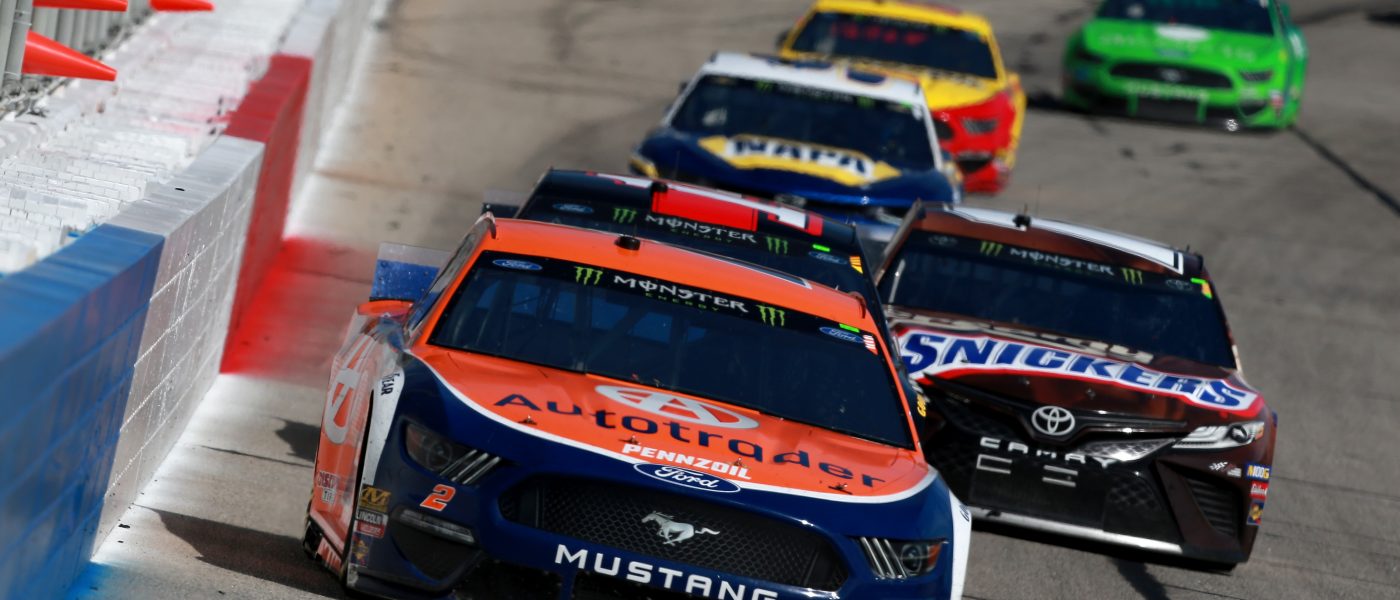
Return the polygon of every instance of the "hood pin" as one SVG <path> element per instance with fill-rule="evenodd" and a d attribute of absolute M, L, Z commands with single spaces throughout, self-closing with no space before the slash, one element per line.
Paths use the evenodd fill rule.
<path fill-rule="evenodd" d="M 841 492 L 849 494 L 851 493 L 847 489 L 847 483 L 842 482 L 834 485 L 829 486 L 830 489 Z"/>
<path fill-rule="evenodd" d="M 639 440 L 634 434 L 628 438 L 622 441 L 627 444 L 632 445 L 639 445 Z"/>
<path fill-rule="evenodd" d="M 533 419 L 531 415 L 527 414 L 520 422 L 520 423 L 528 425 L 537 425 L 536 421 Z"/>

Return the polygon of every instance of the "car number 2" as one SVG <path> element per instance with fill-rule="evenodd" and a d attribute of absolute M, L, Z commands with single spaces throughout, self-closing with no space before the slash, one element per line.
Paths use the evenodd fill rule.
<path fill-rule="evenodd" d="M 445 509 L 447 505 L 455 495 L 455 489 L 451 486 L 443 484 L 439 484 L 434 487 L 433 491 L 428 497 L 424 499 L 420 506 L 426 508 L 439 512 Z"/>

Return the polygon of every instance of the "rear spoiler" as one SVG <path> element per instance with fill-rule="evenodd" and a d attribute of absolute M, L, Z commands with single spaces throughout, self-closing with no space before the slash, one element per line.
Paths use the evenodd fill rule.
<path fill-rule="evenodd" d="M 417 301 L 426 293 L 436 275 L 450 257 L 450 253 L 446 251 L 392 243 L 381 243 L 378 252 L 370 300 L 386 300 Z"/>
<path fill-rule="evenodd" d="M 484 192 L 481 214 L 489 213 L 498 218 L 514 218 L 529 198 L 529 193 L 495 189 L 489 189 Z"/>

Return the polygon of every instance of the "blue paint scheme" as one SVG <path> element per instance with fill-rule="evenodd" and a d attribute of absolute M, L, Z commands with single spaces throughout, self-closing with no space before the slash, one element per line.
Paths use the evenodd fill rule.
<path fill-rule="evenodd" d="M 162 236 L 104 224 L 33 266 L 0 281 L 0 378 L 7 382 L 6 394 L 0 395 L 0 503 L 6 514 L 0 525 L 0 598 L 60 598 L 89 561 L 110 475 L 163 243 Z"/>
<path fill-rule="evenodd" d="M 405 383 L 380 463 L 365 467 L 375 473 L 375 487 L 391 491 L 389 514 L 400 508 L 416 509 L 435 486 L 449 482 L 415 464 L 405 453 L 403 437 L 405 419 L 426 425 L 449 437 L 508 460 L 473 486 L 455 485 L 456 494 L 442 513 L 427 513 L 473 528 L 480 547 L 497 560 L 554 573 L 562 578 L 561 598 L 568 598 L 577 569 L 553 563 L 559 543 L 566 543 L 570 550 L 602 551 L 609 555 L 698 575 L 772 589 L 782 598 L 877 598 L 882 600 L 948 598 L 953 578 L 953 545 L 969 543 L 953 537 L 952 511 L 946 486 L 939 478 L 921 492 L 902 500 L 880 505 L 845 503 L 788 494 L 748 490 L 722 494 L 690 490 L 637 473 L 631 463 L 539 438 L 499 424 L 461 403 L 425 365 L 408 356 L 404 358 Z M 496 507 L 496 499 L 517 483 L 533 475 L 582 476 L 602 481 L 697 497 L 711 503 L 736 507 L 782 521 L 804 523 L 830 539 L 838 549 L 849 573 L 843 589 L 831 594 L 762 582 L 564 538 L 505 520 Z M 943 538 L 949 540 L 932 574 L 906 581 L 876 580 L 857 542 L 850 536 L 876 536 L 902 540 Z M 404 558 L 393 542 L 394 527 L 404 527 L 390 520 L 388 534 L 372 542 L 365 565 L 359 572 L 364 590 L 387 591 L 402 597 L 439 597 L 426 591 L 449 584 L 429 579 Z M 415 590 L 373 576 L 377 573 L 421 582 L 424 590 Z M 484 405 L 496 402 L 499 398 L 473 398 Z M 543 405 L 552 398 L 531 398 Z"/>
<path fill-rule="evenodd" d="M 801 196 L 809 201 L 807 207 L 839 220 L 858 225 L 890 225 L 872 218 L 868 210 L 875 207 L 887 207 L 900 214 L 917 200 L 959 203 L 963 194 L 938 170 L 906 171 L 902 176 L 864 186 L 847 186 L 827 179 L 787 171 L 763 169 L 737 169 L 699 146 L 697 136 L 663 127 L 654 131 L 638 146 L 637 154 L 653 162 L 662 176 L 761 197 L 773 197 L 783 194 Z"/>

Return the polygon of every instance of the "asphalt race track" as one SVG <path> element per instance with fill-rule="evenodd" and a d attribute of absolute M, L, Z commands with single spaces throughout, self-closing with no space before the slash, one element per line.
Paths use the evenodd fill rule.
<path fill-rule="evenodd" d="M 1111 548 L 999 531 L 980 531 L 973 540 L 966 592 L 970 598 L 1004 600 L 1055 598 L 1400 598 L 1400 396 L 1393 382 L 1400 369 L 1400 121 L 1400 26 L 1366 18 L 1371 9 L 1399 10 L 1397 5 L 1295 0 L 1291 14 L 1303 24 L 1313 58 L 1299 128 L 1276 134 L 1233 134 L 1069 114 L 1056 106 L 1062 41 L 1092 8 L 1086 0 L 985 0 L 964 3 L 992 18 L 1010 67 L 1021 72 L 1033 100 L 1012 185 L 1004 195 L 971 202 L 1087 222 L 1202 250 L 1230 314 L 1246 373 L 1280 415 L 1274 480 L 1254 558 L 1231 573 L 1208 572 Z M 341 597 L 337 584 L 303 557 L 298 545 L 330 360 L 354 304 L 368 293 L 374 251 L 380 240 L 450 248 L 475 218 L 485 189 L 527 189 L 547 165 L 622 170 L 631 145 L 656 121 L 678 86 L 715 48 L 765 50 L 806 6 L 806 0 L 400 0 L 376 23 L 375 50 L 309 186 L 297 202 L 287 250 L 256 304 L 257 329 L 238 340 L 237 375 L 222 377 L 159 474 L 102 549 L 91 572 L 73 591 L 76 598 L 270 598 Z"/>

